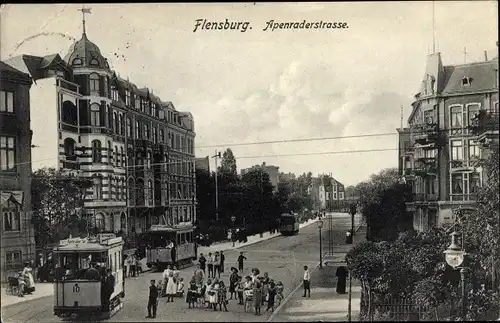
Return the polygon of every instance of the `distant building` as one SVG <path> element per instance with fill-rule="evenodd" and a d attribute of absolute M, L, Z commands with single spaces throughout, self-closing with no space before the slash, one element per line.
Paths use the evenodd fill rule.
<path fill-rule="evenodd" d="M 426 69 L 419 92 L 415 96 L 415 100 L 411 106 L 412 111 L 408 120 L 409 128 L 400 130 L 400 169 L 406 181 L 413 186 L 414 201 L 407 204 L 407 209 L 413 213 L 414 228 L 419 231 L 424 231 L 431 227 L 453 222 L 453 211 L 460 207 L 464 209 L 474 209 L 478 191 L 485 181 L 487 176 L 477 162 L 485 157 L 489 152 L 487 146 L 498 145 L 499 132 L 498 83 L 498 58 L 466 64 L 443 66 L 440 53 L 435 53 L 428 56 Z"/>
<path fill-rule="evenodd" d="M 241 175 L 242 176 L 252 170 L 257 169 L 261 169 L 269 175 L 269 177 L 270 181 L 274 188 L 275 189 L 277 189 L 279 181 L 279 168 L 278 166 L 268 165 L 264 162 L 263 161 L 262 165 L 256 165 L 249 168 L 243 169 L 240 171 Z"/>
<path fill-rule="evenodd" d="M 30 106 L 29 93 L 32 82 L 32 77 L 0 61 L 0 194 L 1 251 L 0 270 L 2 274 L 2 282 L 10 276 L 14 276 L 23 266 L 23 262 L 35 260 L 35 252 L 34 233 L 31 218 L 31 145 L 32 133 L 30 127 Z"/>
<path fill-rule="evenodd" d="M 204 170 L 208 172 L 210 172 L 210 164 L 209 162 L 210 160 L 208 156 L 207 157 L 201 158 L 196 158 L 195 161 L 195 165 L 196 169 Z"/>
<path fill-rule="evenodd" d="M 330 175 L 322 174 L 312 180 L 312 184 L 308 190 L 308 192 L 318 203 L 318 207 L 323 210 L 332 210 L 341 209 L 345 201 L 345 186 L 340 182 L 334 178 Z"/>
<path fill-rule="evenodd" d="M 293 173 L 280 173 L 279 176 L 279 182 L 285 182 L 289 181 L 294 180 L 296 179 L 296 175 Z"/>

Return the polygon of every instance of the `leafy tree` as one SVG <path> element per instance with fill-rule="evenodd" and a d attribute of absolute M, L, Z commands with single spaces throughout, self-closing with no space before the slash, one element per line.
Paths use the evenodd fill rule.
<path fill-rule="evenodd" d="M 208 227 L 210 222 L 213 220 L 215 213 L 215 177 L 207 171 L 202 169 L 196 169 L 196 190 L 198 207 L 197 212 L 197 217 L 198 225 L 202 227 Z"/>
<path fill-rule="evenodd" d="M 87 223 L 87 219 L 82 216 L 82 211 L 84 204 L 85 194 L 85 190 L 92 187 L 91 179 L 74 177 L 67 174 L 61 171 L 50 168 L 44 168 L 33 173 L 31 193 L 32 198 L 33 221 L 35 229 L 35 241 L 37 246 L 44 246 L 48 244 L 53 243 L 71 236 L 76 236 L 85 235 L 92 230 L 91 224 Z"/>
<path fill-rule="evenodd" d="M 221 164 L 218 170 L 218 172 L 222 174 L 227 176 L 228 175 L 234 178 L 237 176 L 237 170 L 236 159 L 231 149 L 229 148 L 222 154 Z"/>

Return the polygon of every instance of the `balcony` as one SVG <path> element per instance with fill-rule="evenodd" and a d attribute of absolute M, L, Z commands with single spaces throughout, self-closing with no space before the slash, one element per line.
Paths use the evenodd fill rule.
<path fill-rule="evenodd" d="M 416 164 L 413 170 L 415 176 L 424 177 L 431 175 L 435 175 L 437 172 L 436 162 L 429 162 L 427 163 L 421 162 Z"/>
<path fill-rule="evenodd" d="M 438 129 L 437 124 L 422 124 L 412 127 L 411 132 L 411 138 L 415 143 L 423 145 L 437 142 L 438 134 Z"/>
<path fill-rule="evenodd" d="M 489 145 L 494 144 L 498 145 L 499 139 L 499 113 L 485 110 L 481 110 L 477 116 L 473 119 L 469 127 L 469 130 L 471 134 L 478 137 L 477 141 L 483 145 Z"/>
<path fill-rule="evenodd" d="M 79 162 L 75 160 L 70 160 L 74 158 L 69 158 L 65 160 L 61 160 L 60 163 L 63 169 L 78 170 L 80 169 Z"/>
<path fill-rule="evenodd" d="M 57 86 L 69 91 L 72 92 L 80 94 L 79 87 L 77 84 L 72 83 L 60 78 L 57 78 Z"/>

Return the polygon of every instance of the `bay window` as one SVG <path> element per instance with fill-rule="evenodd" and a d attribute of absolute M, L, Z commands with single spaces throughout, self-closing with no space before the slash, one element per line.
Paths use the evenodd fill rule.
<path fill-rule="evenodd" d="M 16 168 L 16 164 L 15 160 L 16 156 L 16 142 L 15 137 L 7 136 L 0 136 L 0 171 L 14 171 Z"/>
<path fill-rule="evenodd" d="M 6 112 L 13 113 L 14 111 L 14 92 L 10 91 L 2 91 L 4 90 L 0 91 L 0 112 Z"/>
<path fill-rule="evenodd" d="M 462 140 L 452 140 L 451 143 L 451 159 L 454 160 L 463 160 L 463 151 Z"/>
<path fill-rule="evenodd" d="M 450 119 L 450 127 L 453 128 L 462 128 L 463 122 L 462 107 L 453 107 L 451 108 Z"/>

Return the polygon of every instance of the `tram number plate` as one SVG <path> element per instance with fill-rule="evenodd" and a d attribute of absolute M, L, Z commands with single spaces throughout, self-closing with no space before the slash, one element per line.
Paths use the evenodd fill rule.
<path fill-rule="evenodd" d="M 79 293 L 80 289 L 81 288 L 77 285 L 79 284 L 75 284 L 73 287 L 73 292 L 75 293 Z"/>

